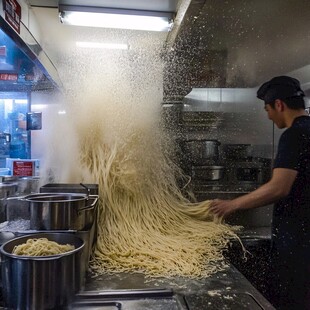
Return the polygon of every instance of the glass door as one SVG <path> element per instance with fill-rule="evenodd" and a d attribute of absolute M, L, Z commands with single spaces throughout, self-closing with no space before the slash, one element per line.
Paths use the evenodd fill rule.
<path fill-rule="evenodd" d="M 30 97 L 28 92 L 0 92 L 0 167 L 5 167 L 6 163 L 6 158 L 13 158 L 28 159 L 31 157 L 30 150 L 31 138 L 30 131 L 27 131 L 26 116 L 30 109 Z"/>

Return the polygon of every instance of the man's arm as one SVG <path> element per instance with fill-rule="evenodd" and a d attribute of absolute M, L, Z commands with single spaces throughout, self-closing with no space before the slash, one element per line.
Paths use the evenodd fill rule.
<path fill-rule="evenodd" d="M 259 207 L 267 205 L 276 201 L 288 195 L 294 182 L 298 172 L 295 170 L 283 168 L 274 168 L 273 173 L 271 180 L 254 191 L 248 194 L 244 195 L 232 200 L 215 200 L 211 202 L 210 211 L 214 213 L 217 217 L 225 217 L 231 213 L 237 210 L 247 209 Z"/>

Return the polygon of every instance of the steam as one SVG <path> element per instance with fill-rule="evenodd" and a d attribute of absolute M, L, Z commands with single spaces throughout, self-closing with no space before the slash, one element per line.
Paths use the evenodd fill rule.
<path fill-rule="evenodd" d="M 44 163 L 41 175 L 50 178 L 43 181 L 69 182 L 92 181 L 88 180 L 87 171 L 82 171 L 79 164 L 79 157 L 81 138 L 87 136 L 91 138 L 101 132 L 97 142 L 109 145 L 126 141 L 138 132 L 153 138 L 161 136 L 159 124 L 162 100 L 163 70 L 163 62 L 160 55 L 164 40 L 163 34 L 149 33 L 138 36 L 127 32 L 118 32 L 118 39 L 123 36 L 123 41 L 130 39 L 132 49 L 126 50 L 102 50 L 70 48 L 63 49 L 63 53 L 58 59 L 58 71 L 64 84 L 64 89 L 60 108 L 66 111 L 66 115 L 60 115 L 55 112 L 50 114 L 44 125 L 47 144 L 43 155 Z M 92 37 L 101 36 L 101 32 L 92 30 Z M 147 144 L 147 139 L 142 139 L 141 143 Z M 79 33 L 79 37 L 83 39 L 83 33 Z M 148 145 L 144 145 L 140 149 L 146 149 Z"/>

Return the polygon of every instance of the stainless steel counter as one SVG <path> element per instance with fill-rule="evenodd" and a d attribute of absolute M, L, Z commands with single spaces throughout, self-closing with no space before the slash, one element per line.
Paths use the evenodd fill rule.
<path fill-rule="evenodd" d="M 134 310 L 151 309 L 175 310 L 182 309 L 198 310 L 205 309 L 225 309 L 234 310 L 249 309 L 253 310 L 258 309 L 274 309 L 270 303 L 251 284 L 233 265 L 229 265 L 225 270 L 217 273 L 207 278 L 197 280 L 177 277 L 171 278 L 145 278 L 143 274 L 129 274 L 123 273 L 93 277 L 92 273 L 88 275 L 86 281 L 85 290 L 78 295 L 79 302 L 72 305 L 72 309 L 86 309 L 82 307 L 83 303 L 78 303 L 84 300 L 84 306 L 91 310 L 91 300 L 96 301 L 98 306 L 100 301 L 106 305 L 111 305 L 111 309 Z M 132 302 L 134 299 L 134 308 Z"/>

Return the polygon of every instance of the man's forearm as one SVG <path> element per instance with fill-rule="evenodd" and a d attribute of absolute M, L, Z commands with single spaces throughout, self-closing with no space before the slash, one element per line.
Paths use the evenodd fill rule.
<path fill-rule="evenodd" d="M 279 199 L 283 197 L 283 196 L 280 191 L 271 184 L 270 183 L 272 182 L 268 182 L 249 194 L 244 195 L 237 198 L 232 201 L 238 206 L 237 209 L 247 209 L 254 208 L 266 205 L 273 203 Z"/>

